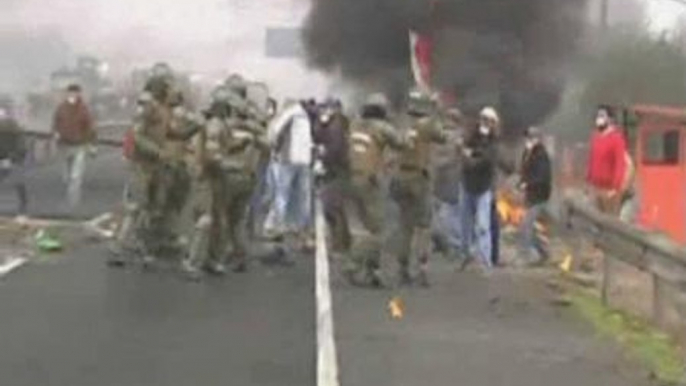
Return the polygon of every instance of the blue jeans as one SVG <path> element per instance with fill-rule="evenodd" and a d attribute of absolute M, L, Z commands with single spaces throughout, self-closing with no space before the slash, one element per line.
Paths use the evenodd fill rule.
<path fill-rule="evenodd" d="M 313 214 L 312 195 L 313 179 L 312 170 L 309 165 L 292 165 L 291 186 L 291 190 L 289 206 L 290 222 L 297 231 L 303 231 L 309 229 L 312 224 Z"/>
<path fill-rule="evenodd" d="M 70 210 L 74 211 L 81 202 L 82 192 L 82 188 L 86 165 L 87 150 L 86 146 L 80 145 L 60 145 L 59 149 L 61 158 L 64 165 L 64 173 L 63 177 L 67 190 L 67 202 Z"/>
<path fill-rule="evenodd" d="M 465 258 L 470 258 L 474 252 L 486 267 L 492 267 L 492 253 L 493 249 L 492 230 L 492 205 L 494 197 L 493 192 L 489 190 L 481 194 L 470 194 L 463 187 L 461 190 L 461 212 L 463 236 L 463 243 L 462 250 Z"/>
<path fill-rule="evenodd" d="M 266 222 L 266 229 L 271 231 L 282 232 L 289 230 L 298 231 L 304 230 L 310 226 L 312 214 L 312 200 L 311 171 L 308 165 L 295 165 L 279 163 L 273 163 L 271 167 L 271 179 L 273 186 L 273 198 L 272 207 Z"/>
<path fill-rule="evenodd" d="M 445 242 L 452 252 L 458 252 L 462 251 L 462 223 L 461 208 L 459 203 L 451 203 L 440 201 L 438 200 L 435 221 L 436 231 Z"/>
<path fill-rule="evenodd" d="M 541 261 L 547 260 L 549 256 L 547 242 L 544 235 L 536 227 L 536 223 L 545 209 L 546 205 L 545 202 L 528 207 L 520 229 L 521 239 L 521 249 L 520 258 L 530 261 L 535 261 L 531 256 L 532 252 L 538 254 L 538 260 Z"/>

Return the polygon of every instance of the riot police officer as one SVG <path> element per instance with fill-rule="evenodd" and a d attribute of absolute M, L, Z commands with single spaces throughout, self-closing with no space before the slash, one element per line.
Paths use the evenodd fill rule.
<path fill-rule="evenodd" d="M 222 86 L 214 92 L 212 104 L 206 114 L 207 124 L 198 139 L 196 157 L 199 173 L 196 204 L 195 228 L 188 257 L 183 263 L 183 270 L 193 279 L 200 278 L 204 270 L 210 273 L 221 275 L 226 273 L 226 264 L 229 247 L 232 247 L 233 271 L 242 272 L 246 269 L 247 246 L 245 242 L 244 225 L 246 210 L 256 183 L 256 174 L 261 152 L 266 148 L 265 127 L 244 111 L 245 97 L 230 87 Z"/>
<path fill-rule="evenodd" d="M 397 149 L 403 146 L 403 137 L 390 122 L 388 99 L 382 94 L 372 94 L 367 99 L 358 118 L 351 123 L 349 141 L 350 178 L 345 198 L 356 212 L 367 233 L 359 241 L 355 251 L 348 250 L 345 264 L 343 270 L 349 280 L 354 284 L 381 286 L 382 282 L 380 265 L 384 233 L 384 224 L 385 192 L 383 188 L 381 172 L 384 167 L 384 152 L 389 148 Z"/>
<path fill-rule="evenodd" d="M 399 207 L 400 221 L 396 244 L 400 279 L 401 284 L 411 284 L 416 280 L 420 285 L 428 286 L 427 269 L 431 243 L 431 198 L 430 169 L 431 145 L 435 142 L 442 143 L 446 142 L 446 135 L 439 120 L 435 100 L 429 95 L 421 91 L 413 90 L 409 95 L 404 134 L 406 138 L 406 146 L 399 152 L 397 169 L 394 171 L 390 187 L 390 195 Z"/>
<path fill-rule="evenodd" d="M 180 217 L 186 204 L 190 190 L 190 179 L 187 161 L 188 142 L 202 126 L 202 120 L 191 113 L 184 106 L 183 96 L 179 93 L 168 90 L 157 95 L 149 91 L 144 91 L 139 99 L 132 135 L 133 149 L 131 157 L 133 177 L 128 190 L 130 194 L 125 201 L 125 216 L 117 236 L 113 256 L 108 263 L 118 265 L 127 263 L 123 253 L 130 252 L 142 255 L 144 265 L 149 266 L 160 256 L 167 252 L 182 253 L 179 229 Z"/>

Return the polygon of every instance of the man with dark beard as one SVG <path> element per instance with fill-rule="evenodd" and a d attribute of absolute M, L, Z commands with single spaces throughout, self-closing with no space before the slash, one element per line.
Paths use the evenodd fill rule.
<path fill-rule="evenodd" d="M 626 142 L 622 130 L 615 122 L 615 115 L 613 109 L 608 106 L 599 106 L 596 115 L 595 130 L 591 137 L 587 176 L 587 182 L 590 186 L 593 198 L 597 207 L 601 212 L 614 215 L 619 212 L 622 189 L 625 181 L 627 164 L 626 156 L 627 152 Z"/>

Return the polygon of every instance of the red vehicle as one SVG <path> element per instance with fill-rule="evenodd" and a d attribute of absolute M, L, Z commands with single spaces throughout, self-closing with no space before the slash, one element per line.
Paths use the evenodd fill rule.
<path fill-rule="evenodd" d="M 664 232 L 681 244 L 686 244 L 686 156 L 686 108 L 642 105 L 636 105 L 624 111 L 624 123 L 636 166 L 636 198 L 638 206 L 637 219 L 638 224 L 644 227 Z"/>

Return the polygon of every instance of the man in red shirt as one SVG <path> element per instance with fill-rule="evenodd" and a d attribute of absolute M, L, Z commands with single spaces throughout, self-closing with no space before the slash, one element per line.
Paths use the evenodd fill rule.
<path fill-rule="evenodd" d="M 600 106 L 597 111 L 595 125 L 596 129 L 592 135 L 590 145 L 587 176 L 587 182 L 591 189 L 596 206 L 601 212 L 614 215 L 618 213 L 623 186 L 625 182 L 627 148 L 623 131 L 615 122 L 615 115 L 613 109 L 608 106 Z"/>
<path fill-rule="evenodd" d="M 53 131 L 60 156 L 65 164 L 65 182 L 67 186 L 67 198 L 70 212 L 75 210 L 81 199 L 81 193 L 87 153 L 93 154 L 92 143 L 95 137 L 92 118 L 89 110 L 82 97 L 80 85 L 73 84 L 68 87 L 65 100 L 58 106 L 53 118 Z"/>

